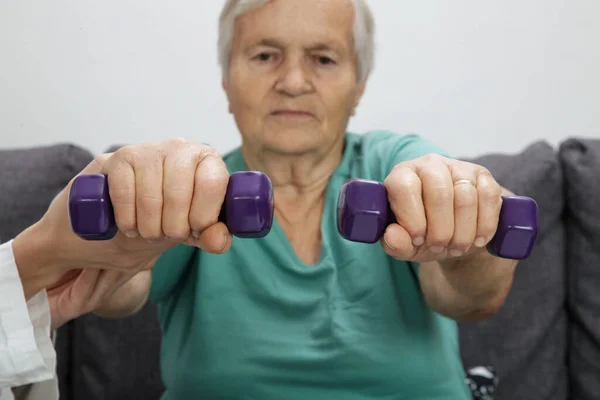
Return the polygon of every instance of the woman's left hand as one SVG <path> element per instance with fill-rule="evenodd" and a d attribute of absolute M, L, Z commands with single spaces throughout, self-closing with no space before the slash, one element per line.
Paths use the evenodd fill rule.
<path fill-rule="evenodd" d="M 397 164 L 384 181 L 392 211 L 396 215 L 397 222 L 388 226 L 381 242 L 386 253 L 397 259 L 420 262 L 437 261 L 458 257 L 483 250 L 496 232 L 502 201 L 502 194 L 507 192 L 495 180 L 486 168 L 472 163 L 447 158 L 439 155 L 432 154 Z"/>

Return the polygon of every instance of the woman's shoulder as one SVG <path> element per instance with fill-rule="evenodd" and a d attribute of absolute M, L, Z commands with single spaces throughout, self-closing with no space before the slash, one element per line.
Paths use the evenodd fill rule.
<path fill-rule="evenodd" d="M 437 154 L 448 156 L 444 151 L 430 141 L 415 133 L 401 133 L 385 130 L 375 130 L 362 133 L 346 132 L 346 155 L 342 164 L 349 166 L 351 175 L 356 175 L 370 179 L 383 180 L 395 165 L 402 162 L 418 158 L 428 154 Z"/>
<path fill-rule="evenodd" d="M 363 133 L 347 132 L 346 137 L 348 142 L 359 144 L 362 149 L 362 153 L 366 155 L 388 156 L 395 159 L 399 158 L 410 159 L 417 158 L 423 155 L 433 153 L 445 155 L 444 151 L 430 140 L 416 133 L 401 133 L 388 130 L 372 130 Z"/>

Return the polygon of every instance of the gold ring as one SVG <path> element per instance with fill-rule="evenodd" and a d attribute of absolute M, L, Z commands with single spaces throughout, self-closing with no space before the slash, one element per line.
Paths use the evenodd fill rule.
<path fill-rule="evenodd" d="M 454 187 L 455 186 L 462 184 L 469 184 L 475 187 L 475 184 L 469 180 L 467 179 L 460 179 L 454 183 Z"/>

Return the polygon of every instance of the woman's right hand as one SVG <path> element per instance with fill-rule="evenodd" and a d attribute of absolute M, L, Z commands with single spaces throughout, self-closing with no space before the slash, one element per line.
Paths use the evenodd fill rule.
<path fill-rule="evenodd" d="M 169 139 L 157 143 L 127 146 L 113 153 L 99 156 L 83 170 L 82 174 L 99 173 L 107 175 L 110 195 L 119 232 L 113 239 L 106 241 L 85 241 L 72 232 L 68 215 L 68 197 L 72 182 L 56 197 L 43 217 L 38 223 L 37 232 L 45 232 L 47 236 L 47 248 L 53 264 L 65 269 L 93 268 L 105 270 L 116 270 L 131 273 L 151 268 L 162 253 L 177 244 L 196 246 L 207 252 L 220 253 L 226 252 L 231 245 L 232 236 L 224 223 L 217 221 L 225 197 L 229 176 L 226 166 L 218 153 L 210 147 L 181 139 Z"/>

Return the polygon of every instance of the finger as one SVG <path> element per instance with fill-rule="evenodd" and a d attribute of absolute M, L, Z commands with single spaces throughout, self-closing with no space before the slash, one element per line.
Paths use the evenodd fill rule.
<path fill-rule="evenodd" d="M 431 159 L 425 165 L 418 167 L 417 171 L 422 183 L 423 199 L 427 223 L 426 244 L 431 252 L 437 254 L 442 253 L 447 247 L 454 233 L 454 191 L 452 178 L 448 166 L 441 161 Z"/>
<path fill-rule="evenodd" d="M 91 297 L 98 282 L 99 275 L 102 273 L 102 270 L 88 268 L 90 269 L 83 269 L 77 278 L 73 283 L 71 301 L 80 305 L 87 303 Z M 71 309 L 74 305 L 70 305 Z"/>
<path fill-rule="evenodd" d="M 390 224 L 387 228 L 381 240 L 381 244 L 384 252 L 395 259 L 404 260 L 409 260 L 413 258 L 418 251 L 418 247 L 413 245 L 413 240 L 408 231 L 398 224 Z"/>
<path fill-rule="evenodd" d="M 227 252 L 231 246 L 233 237 L 223 222 L 219 222 L 213 225 L 212 225 L 200 233 L 200 235 L 197 239 L 193 237 L 190 238 L 189 244 L 200 248 L 209 253 L 220 254 Z"/>
<path fill-rule="evenodd" d="M 151 242 L 157 241 L 163 238 L 162 225 L 163 193 L 163 156 L 158 153 L 153 154 L 149 154 L 134 165 L 135 181 L 135 202 L 137 225 L 137 231 L 141 237 Z"/>
<path fill-rule="evenodd" d="M 477 229 L 478 207 L 478 195 L 476 185 L 477 176 L 476 173 L 476 168 L 473 164 L 461 162 L 457 162 L 451 165 L 451 172 L 454 189 L 454 235 L 448 247 L 451 256 L 458 257 L 467 252 L 474 242 Z"/>
<path fill-rule="evenodd" d="M 225 165 L 220 156 L 213 154 L 208 154 L 199 163 L 196 168 L 195 175 L 194 191 L 189 216 L 189 221 L 193 236 L 199 238 L 205 229 L 217 223 L 221 208 L 224 202 L 229 178 L 229 174 Z"/>
<path fill-rule="evenodd" d="M 475 244 L 478 247 L 483 247 L 490 241 L 496 232 L 499 220 L 499 216 L 502 204 L 502 188 L 494 179 L 488 171 L 479 174 L 477 178 L 478 206 L 478 211 L 477 230 Z"/>
<path fill-rule="evenodd" d="M 193 149 L 189 150 L 187 149 L 181 152 L 170 153 L 165 159 L 164 166 L 163 198 L 164 200 L 162 216 L 162 230 L 165 236 L 175 241 L 182 241 L 187 239 L 190 234 L 190 228 L 189 217 L 194 188 L 196 168 L 198 161 L 197 150 Z"/>
<path fill-rule="evenodd" d="M 86 313 L 96 308 L 103 303 L 104 300 L 110 298 L 122 284 L 132 277 L 134 273 L 125 273 L 114 270 L 103 270 L 99 275 L 97 284 L 96 284 L 93 292 L 89 298 L 88 304 L 86 304 Z"/>
<path fill-rule="evenodd" d="M 218 254 L 222 254 L 228 251 L 232 244 L 233 237 L 224 223 L 220 222 L 210 226 L 202 232 L 197 240 L 195 245 L 208 253 Z"/>
<path fill-rule="evenodd" d="M 102 167 L 102 173 L 107 175 L 110 197 L 114 212 L 115 222 L 119 230 L 127 236 L 132 237 L 137 236 L 136 196 L 135 183 L 135 174 L 132 165 L 131 157 L 127 153 L 127 148 L 123 148 L 117 156 L 110 157 Z"/>
<path fill-rule="evenodd" d="M 406 230 L 412 241 L 412 245 L 419 246 L 424 243 L 427 226 L 427 221 L 423 202 L 421 181 L 414 168 L 407 166 L 403 166 L 393 169 L 384 182 L 386 189 L 389 203 L 399 225 Z"/>
<path fill-rule="evenodd" d="M 454 235 L 448 247 L 451 256 L 458 257 L 468 251 L 470 247 L 474 242 L 477 228 L 478 204 L 478 197 L 477 190 L 473 184 L 467 180 L 459 180 L 454 187 Z"/>
<path fill-rule="evenodd" d="M 52 285 L 48 287 L 47 287 L 46 291 L 49 293 L 52 291 L 56 290 L 60 290 L 63 286 L 69 283 L 75 279 L 81 272 L 81 269 L 71 269 L 66 272 Z"/>

